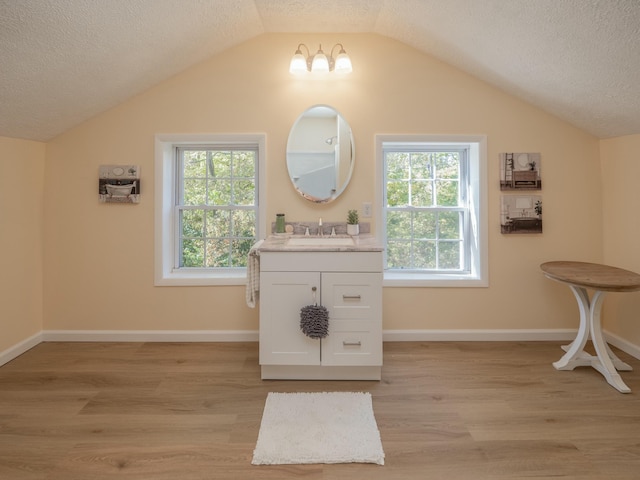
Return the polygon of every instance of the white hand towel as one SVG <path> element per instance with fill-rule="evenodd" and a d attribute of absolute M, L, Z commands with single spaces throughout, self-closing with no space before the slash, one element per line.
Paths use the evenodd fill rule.
<path fill-rule="evenodd" d="M 247 268 L 246 299 L 247 305 L 251 308 L 255 308 L 259 296 L 260 274 L 259 249 L 264 240 L 258 240 L 251 248 L 248 255 Z"/>

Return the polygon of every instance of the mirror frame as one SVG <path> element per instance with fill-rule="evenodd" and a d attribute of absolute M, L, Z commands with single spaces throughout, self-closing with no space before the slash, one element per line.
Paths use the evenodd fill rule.
<path fill-rule="evenodd" d="M 345 190 L 349 184 L 353 173 L 355 162 L 355 148 L 352 130 L 350 125 L 339 111 L 329 105 L 317 104 L 308 108 L 298 116 L 289 133 L 286 150 L 286 161 L 289 178 L 295 190 L 306 200 L 316 203 L 329 203 L 338 198 Z M 329 111 L 336 119 L 335 135 L 327 135 L 328 131 L 324 133 L 318 131 L 318 145 L 322 148 L 326 148 L 324 144 L 334 145 L 328 141 L 332 138 L 337 137 L 337 142 L 334 147 L 333 160 L 336 164 L 336 147 L 343 144 L 346 137 L 350 145 L 342 147 L 342 151 L 347 151 L 349 156 L 348 173 L 345 167 L 344 179 L 341 185 L 336 185 L 328 196 L 319 196 L 306 191 L 297 183 L 300 177 L 293 167 L 295 155 L 330 155 L 331 151 L 306 151 L 295 147 L 297 143 L 304 143 L 298 134 L 297 140 L 293 137 L 304 118 L 311 118 L 310 113 L 315 109 L 319 111 Z M 339 167 L 339 163 L 334 167 L 334 175 L 337 180 L 340 176 L 340 171 L 335 171 Z M 344 125 L 339 129 L 338 124 Z M 340 134 L 341 129 L 345 132 Z"/>

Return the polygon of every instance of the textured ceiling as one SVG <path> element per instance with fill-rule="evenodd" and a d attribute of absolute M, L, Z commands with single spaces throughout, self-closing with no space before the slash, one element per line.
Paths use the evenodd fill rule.
<path fill-rule="evenodd" d="M 640 0 L 0 0 L 0 136 L 46 141 L 89 118 L 226 49 L 265 32 L 369 32 L 391 37 L 444 61 L 544 109 L 601 138 L 640 133 Z"/>

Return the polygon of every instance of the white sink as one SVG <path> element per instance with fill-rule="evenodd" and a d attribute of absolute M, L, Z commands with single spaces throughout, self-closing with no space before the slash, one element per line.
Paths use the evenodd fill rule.
<path fill-rule="evenodd" d="M 352 238 L 339 236 L 333 237 L 316 237 L 312 236 L 306 237 L 292 237 L 287 240 L 287 245 L 294 246 L 353 246 L 354 242 Z"/>

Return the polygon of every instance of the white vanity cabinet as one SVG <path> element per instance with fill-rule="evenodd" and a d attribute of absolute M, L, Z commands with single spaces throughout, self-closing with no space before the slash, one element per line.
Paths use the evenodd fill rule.
<path fill-rule="evenodd" d="M 260 252 L 260 361 L 263 379 L 380 379 L 382 360 L 382 253 L 377 251 L 351 252 L 322 251 L 306 252 Z M 329 315 L 329 335 L 322 339 L 312 339 L 303 334 L 300 328 L 300 308 L 314 303 L 314 287 L 316 303 L 327 308 Z"/>

